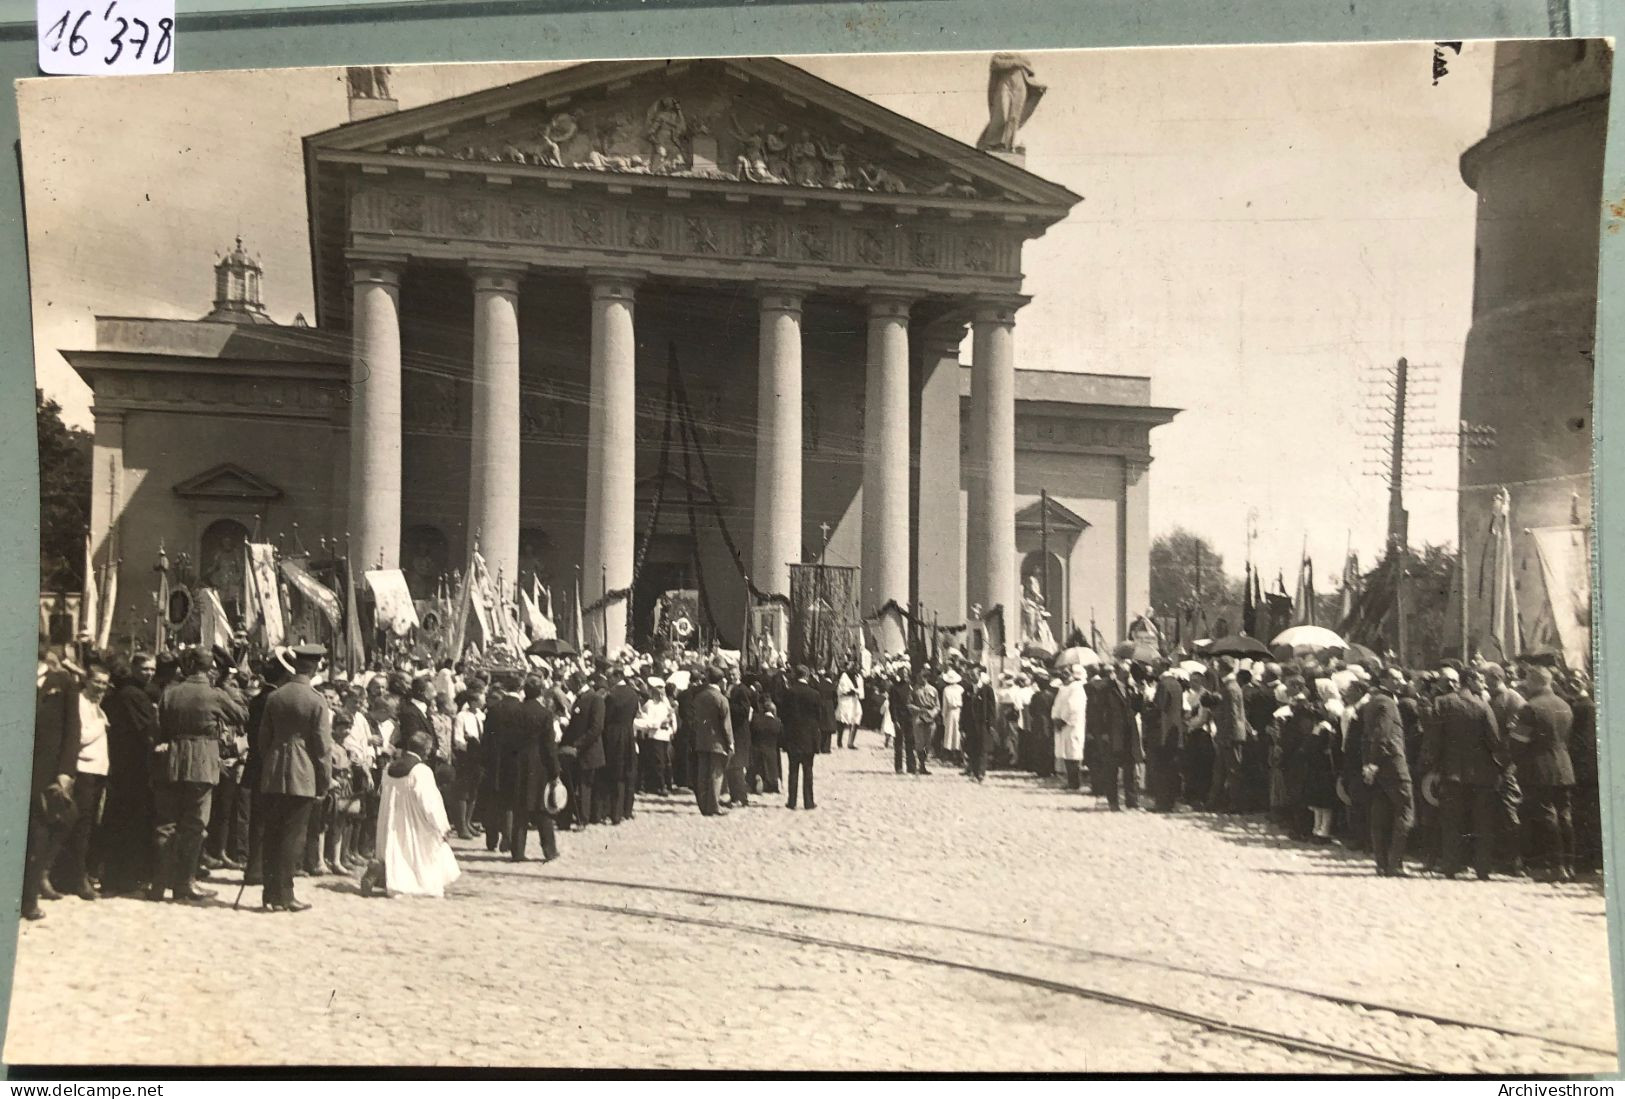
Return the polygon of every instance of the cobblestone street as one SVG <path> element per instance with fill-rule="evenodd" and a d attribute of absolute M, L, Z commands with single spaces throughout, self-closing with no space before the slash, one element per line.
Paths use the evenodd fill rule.
<path fill-rule="evenodd" d="M 774 1069 L 1330 1072 L 1382 1071 L 1368 1059 L 1442 1072 L 1605 1072 L 1614 1069 L 1614 1033 L 1602 893 L 1596 884 L 1379 878 L 1355 855 L 1287 842 L 1258 819 L 1105 811 L 1104 801 L 1026 776 L 999 773 L 977 787 L 945 767 L 928 777 L 897 777 L 875 734 L 864 748 L 819 758 L 819 810 L 788 813 L 778 797 L 714 820 L 699 817 L 690 798 L 641 799 L 634 821 L 561 837 L 563 859 L 518 865 L 460 844 L 465 873 L 445 901 L 363 899 L 346 878 L 301 879 L 297 887 L 316 907 L 302 916 L 261 915 L 255 888 L 234 913 L 235 877 L 219 885 L 223 903 L 200 909 L 125 899 L 54 902 L 45 921 L 23 925 L 5 1058 L 10 1063 L 334 1063 Z"/>

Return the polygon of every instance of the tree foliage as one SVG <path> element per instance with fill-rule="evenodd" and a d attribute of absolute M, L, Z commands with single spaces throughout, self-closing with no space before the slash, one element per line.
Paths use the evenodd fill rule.
<path fill-rule="evenodd" d="M 1150 555 L 1150 597 L 1153 610 L 1160 615 L 1176 615 L 1183 608 L 1200 604 L 1209 610 L 1223 605 L 1240 603 L 1242 582 L 1227 575 L 1223 566 L 1223 558 L 1204 537 L 1182 528 L 1177 528 L 1153 540 Z"/>
<path fill-rule="evenodd" d="M 41 515 L 40 538 L 40 570 L 42 590 L 74 590 L 83 584 L 83 542 L 89 522 L 92 475 L 91 466 L 92 438 L 88 432 L 67 426 L 61 418 L 61 406 L 36 387 L 36 411 L 39 463 Z"/>

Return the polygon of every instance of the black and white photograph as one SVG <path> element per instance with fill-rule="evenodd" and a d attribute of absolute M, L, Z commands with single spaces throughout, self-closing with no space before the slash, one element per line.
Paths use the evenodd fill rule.
<path fill-rule="evenodd" d="M 20 926 L 6 1064 L 893 1073 L 1580 1075 L 1618 1072 L 1593 681 L 1593 361 L 1611 41 L 1534 40 L 375 65 L 23 80 L 18 87 L 42 496 L 36 709 Z"/>

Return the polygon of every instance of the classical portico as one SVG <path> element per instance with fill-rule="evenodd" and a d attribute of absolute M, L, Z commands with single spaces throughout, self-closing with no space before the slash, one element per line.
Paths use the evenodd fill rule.
<path fill-rule="evenodd" d="M 916 494 L 911 413 L 924 346 L 970 327 L 974 378 L 967 544 L 970 601 L 1013 608 L 1016 602 L 1014 380 L 1021 245 L 1064 216 L 1077 197 L 1003 158 L 972 149 L 774 59 L 595 63 L 421 108 L 358 121 L 306 140 L 320 326 L 351 331 L 348 533 L 366 562 L 400 563 L 403 528 L 403 392 L 413 371 L 447 379 L 468 392 L 467 527 L 492 572 L 511 586 L 520 577 L 522 516 L 533 493 L 581 517 L 579 576 L 589 639 L 617 646 L 624 639 L 639 536 L 639 413 L 661 397 L 638 379 L 640 300 L 711 300 L 736 314 L 754 311 L 754 370 L 729 375 L 727 386 L 755 390 L 753 431 L 719 439 L 718 452 L 751 465 L 748 567 L 751 585 L 765 596 L 788 594 L 790 566 L 819 549 L 803 508 L 809 417 L 803 358 L 820 316 L 861 317 L 863 344 L 846 369 L 861 398 L 861 432 L 846 453 L 861 466 L 861 571 L 864 610 L 908 606 L 915 594 L 912 508 L 940 503 Z M 523 474 L 526 393 L 552 390 L 586 447 L 584 497 L 573 506 Z M 403 343 L 413 281 L 432 284 L 435 302 L 460 292 L 472 334 L 469 365 Z M 549 375 L 557 317 L 583 297 L 587 302 L 586 387 Z M 904 643 L 891 614 L 877 639 L 889 650 Z M 678 357 L 687 351 L 680 325 L 669 341 Z"/>

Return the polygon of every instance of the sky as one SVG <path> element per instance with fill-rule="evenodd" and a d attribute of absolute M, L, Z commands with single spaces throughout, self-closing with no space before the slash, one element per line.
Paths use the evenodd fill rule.
<path fill-rule="evenodd" d="M 1372 376 L 1405 355 L 1436 393 L 1417 428 L 1447 430 L 1455 423 L 1462 351 L 1471 316 L 1475 199 L 1459 175 L 1458 157 L 1487 127 L 1493 45 L 1469 43 L 1435 86 L 1431 43 L 1041 52 L 1029 55 L 1047 92 L 1022 135 L 1029 169 L 1084 196 L 1070 216 L 1024 250 L 1025 291 L 1035 300 L 1018 314 L 1015 356 L 1020 367 L 1150 376 L 1153 402 L 1185 410 L 1152 435 L 1151 534 L 1182 526 L 1207 537 L 1238 575 L 1249 548 L 1267 578 L 1283 570 L 1290 589 L 1305 545 L 1321 576 L 1336 575 L 1350 546 L 1371 564 L 1385 539 L 1386 484 L 1367 474 Z M 300 138 L 347 120 L 341 68 L 25 81 L 19 89 L 37 377 L 71 423 L 89 427 L 89 391 L 57 351 L 94 347 L 94 314 L 201 317 L 212 300 L 212 264 L 239 233 L 264 262 L 267 309 L 281 322 L 313 313 Z M 791 58 L 817 75 L 971 144 L 986 121 L 987 53 Z M 558 68 L 557 64 L 398 66 L 391 86 L 403 109 Z M 1436 450 L 1407 490 L 1413 544 L 1455 541 L 1455 451 Z"/>

